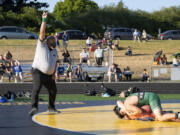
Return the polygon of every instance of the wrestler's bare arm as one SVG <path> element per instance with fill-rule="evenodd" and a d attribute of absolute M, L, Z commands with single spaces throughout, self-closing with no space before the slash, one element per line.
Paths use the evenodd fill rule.
<path fill-rule="evenodd" d="M 138 97 L 136 96 L 131 96 L 127 98 L 126 99 L 124 102 L 124 104 L 127 114 L 131 116 L 132 115 L 137 115 L 142 114 L 142 110 L 141 109 L 137 107 L 138 99 Z"/>

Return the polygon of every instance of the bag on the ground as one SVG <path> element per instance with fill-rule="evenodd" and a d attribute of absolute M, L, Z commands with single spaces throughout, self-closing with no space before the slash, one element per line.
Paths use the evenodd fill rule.
<path fill-rule="evenodd" d="M 105 87 L 102 83 L 101 87 L 103 88 L 104 93 L 105 93 L 111 96 L 115 96 L 116 94 L 116 92 L 110 88 Z"/>
<path fill-rule="evenodd" d="M 14 92 L 10 91 L 8 91 L 8 92 L 4 94 L 4 97 L 7 99 L 12 99 L 13 97 L 13 99 L 17 98 L 16 94 Z"/>
<path fill-rule="evenodd" d="M 94 90 L 87 90 L 87 92 L 86 90 L 84 94 L 87 96 L 96 96 L 97 92 Z"/>

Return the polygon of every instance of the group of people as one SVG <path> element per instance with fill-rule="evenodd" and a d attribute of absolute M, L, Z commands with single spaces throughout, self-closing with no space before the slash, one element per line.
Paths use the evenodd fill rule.
<path fill-rule="evenodd" d="M 11 82 L 11 79 L 14 79 L 16 84 L 17 83 L 19 79 L 21 83 L 22 81 L 23 83 L 23 78 L 22 69 L 19 61 L 17 60 L 13 60 L 13 57 L 10 51 L 8 51 L 3 55 L 5 56 L 1 55 L 0 56 L 0 82 L 4 82 L 4 77 L 7 76 L 8 78 L 8 82 Z"/>
<path fill-rule="evenodd" d="M 58 65 L 56 73 L 56 81 L 60 81 L 61 78 L 64 78 L 64 82 L 65 81 L 69 80 L 69 82 L 73 82 L 72 81 L 73 74 L 75 74 L 77 79 L 77 81 L 82 81 L 82 76 L 83 76 L 81 64 L 77 65 L 77 68 L 76 66 L 75 71 L 73 68 L 71 64 L 69 62 L 67 68 L 64 67 L 62 63 L 58 63 Z"/>
<path fill-rule="evenodd" d="M 135 43 L 137 39 L 138 42 L 143 42 L 141 41 L 147 42 L 148 40 L 147 34 L 145 29 L 143 29 L 142 34 L 142 36 L 140 33 L 136 28 L 133 33 L 133 38 Z"/>
<path fill-rule="evenodd" d="M 108 75 L 108 81 L 111 82 L 113 80 L 115 80 L 115 82 L 121 81 L 124 74 L 124 78 L 125 77 L 127 81 L 131 81 L 132 77 L 132 76 L 134 72 L 130 70 L 130 67 L 128 66 L 125 68 L 124 69 L 123 73 L 120 68 L 119 68 L 117 64 L 113 63 L 111 67 L 109 68 Z"/>
<path fill-rule="evenodd" d="M 132 72 L 129 66 L 128 66 L 125 68 L 124 69 L 123 73 L 120 68 L 119 68 L 117 64 L 113 63 L 111 67 L 109 68 L 108 75 L 108 82 L 111 82 L 113 80 L 116 82 L 121 81 L 123 77 L 123 74 L 126 80 L 127 81 L 131 81 L 132 77 L 133 73 L 134 74 L 133 70 Z M 146 69 L 144 69 L 142 75 L 142 81 L 145 82 L 149 82 L 150 80 L 150 79 L 149 75 Z"/>
<path fill-rule="evenodd" d="M 159 55 L 159 56 L 154 58 L 154 61 L 155 65 L 167 65 L 168 63 L 167 58 L 165 54 L 163 54 Z"/>

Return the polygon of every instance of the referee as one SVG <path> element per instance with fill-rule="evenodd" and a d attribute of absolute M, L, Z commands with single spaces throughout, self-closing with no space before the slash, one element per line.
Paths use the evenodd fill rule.
<path fill-rule="evenodd" d="M 48 89 L 49 95 L 49 102 L 48 111 L 51 113 L 60 113 L 55 108 L 54 102 L 55 103 L 56 94 L 57 90 L 55 82 L 55 74 L 57 63 L 58 56 L 57 54 L 56 45 L 56 41 L 54 37 L 55 36 L 48 36 L 45 40 L 45 33 L 47 17 L 47 12 L 43 12 L 42 17 L 42 23 L 41 25 L 39 37 L 35 54 L 34 60 L 32 66 L 32 75 L 33 83 L 32 102 L 31 110 L 28 114 L 33 115 L 38 112 L 38 100 L 40 91 L 43 85 Z"/>

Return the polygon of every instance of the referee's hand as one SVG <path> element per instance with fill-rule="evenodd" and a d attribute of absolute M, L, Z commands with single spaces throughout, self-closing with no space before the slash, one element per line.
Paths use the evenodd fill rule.
<path fill-rule="evenodd" d="M 42 18 L 47 18 L 48 12 L 46 11 L 44 11 L 42 15 Z"/>
<path fill-rule="evenodd" d="M 52 76 L 53 81 L 54 80 L 56 79 L 56 75 L 54 73 Z"/>

